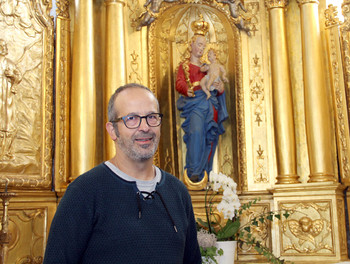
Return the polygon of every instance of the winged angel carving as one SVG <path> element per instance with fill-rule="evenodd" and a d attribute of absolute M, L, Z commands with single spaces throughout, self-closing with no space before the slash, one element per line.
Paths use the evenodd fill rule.
<path fill-rule="evenodd" d="M 154 22 L 155 20 L 158 16 L 159 10 L 163 2 L 175 2 L 179 0 L 147 0 L 144 6 L 146 9 L 146 11 L 142 13 L 139 17 L 141 20 L 139 24 L 136 29 L 136 30 L 140 31 L 143 26 L 147 26 Z M 150 4 L 150 8 L 149 6 Z"/>
<path fill-rule="evenodd" d="M 315 238 L 321 233 L 324 228 L 324 224 L 323 220 L 319 219 L 313 220 L 308 217 L 303 217 L 299 219 L 299 221 L 294 219 L 290 220 L 285 223 L 284 229 L 286 229 L 286 225 L 288 224 L 289 229 L 294 236 L 299 239 L 299 245 L 302 245 L 307 241 L 313 244 L 314 245 L 316 245 Z"/>

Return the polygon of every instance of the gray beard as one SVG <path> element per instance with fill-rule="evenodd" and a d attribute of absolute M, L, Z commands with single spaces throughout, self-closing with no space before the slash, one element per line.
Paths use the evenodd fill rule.
<path fill-rule="evenodd" d="M 156 138 L 153 139 L 153 148 L 151 149 L 146 153 L 140 153 L 133 145 L 131 148 L 126 145 L 124 141 L 119 138 L 117 141 L 117 143 L 120 149 L 131 159 L 135 161 L 143 162 L 153 158 L 154 155 L 157 149 L 159 141 L 159 137 L 158 139 Z M 146 149 L 150 146 L 148 145 L 143 145 L 142 148 Z"/>

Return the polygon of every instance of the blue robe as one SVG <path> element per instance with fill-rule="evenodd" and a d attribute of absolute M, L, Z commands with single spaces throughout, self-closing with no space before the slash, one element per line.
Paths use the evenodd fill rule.
<path fill-rule="evenodd" d="M 213 160 L 219 136 L 225 132 L 222 122 L 228 118 L 228 114 L 226 106 L 225 92 L 217 97 L 217 90 L 211 91 L 211 96 L 207 101 L 207 95 L 201 90 L 197 90 L 194 97 L 181 96 L 177 102 L 177 108 L 182 112 L 180 116 L 186 119 L 185 120 L 182 125 L 182 127 L 185 133 L 183 139 L 187 147 L 186 158 L 186 167 L 188 176 L 198 175 L 201 180 L 204 175 L 204 170 L 208 173 L 212 170 Z M 218 112 L 218 122 L 214 122 L 214 113 L 213 106 Z"/>

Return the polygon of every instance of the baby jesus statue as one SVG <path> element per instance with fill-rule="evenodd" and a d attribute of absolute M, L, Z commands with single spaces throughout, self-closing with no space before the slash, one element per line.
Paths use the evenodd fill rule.
<path fill-rule="evenodd" d="M 207 101 L 211 96 L 210 91 L 212 91 L 217 88 L 211 84 L 215 83 L 213 82 L 218 82 L 221 89 L 222 91 L 223 87 L 223 81 L 227 83 L 228 79 L 226 75 L 226 71 L 222 64 L 217 63 L 216 54 L 214 50 L 215 49 L 209 49 L 208 54 L 208 59 L 210 63 L 211 64 L 204 64 L 202 65 L 200 70 L 203 72 L 207 72 L 207 73 L 202 79 L 201 78 L 200 85 L 202 89 L 207 95 Z"/>

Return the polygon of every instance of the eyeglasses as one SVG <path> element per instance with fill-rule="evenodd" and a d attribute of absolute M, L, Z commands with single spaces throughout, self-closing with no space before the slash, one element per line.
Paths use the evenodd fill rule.
<path fill-rule="evenodd" d="M 145 118 L 147 124 L 151 127 L 156 127 L 160 125 L 162 120 L 163 114 L 159 113 L 152 113 L 144 116 L 136 115 L 128 115 L 121 117 L 120 117 L 113 121 L 109 121 L 113 123 L 123 120 L 124 123 L 127 128 L 132 129 L 138 128 L 140 125 L 143 117 L 144 118 Z"/>

